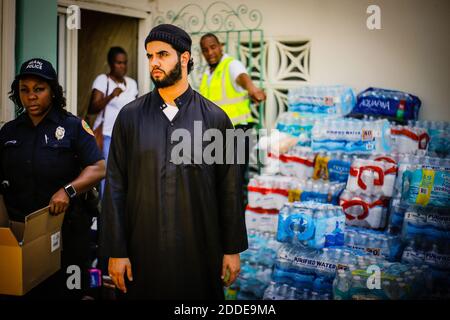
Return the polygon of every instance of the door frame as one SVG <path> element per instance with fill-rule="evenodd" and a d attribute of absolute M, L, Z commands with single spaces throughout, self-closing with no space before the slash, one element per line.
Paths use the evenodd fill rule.
<path fill-rule="evenodd" d="M 138 19 L 138 44 L 143 44 L 147 35 L 152 25 L 152 16 L 150 11 L 139 10 L 134 8 L 127 7 L 127 1 L 123 0 L 115 1 L 116 4 L 105 4 L 87 1 L 65 0 L 58 0 L 58 13 L 65 15 L 67 8 L 71 5 L 77 5 L 81 9 L 131 17 Z M 70 112 L 78 115 L 77 99 L 78 58 L 78 29 L 68 30 L 66 28 L 64 44 L 59 43 L 58 46 L 64 45 L 66 53 L 64 62 L 65 68 L 66 97 Z M 142 95 L 150 91 L 150 76 L 148 68 L 148 61 L 144 52 L 140 55 L 139 47 L 144 51 L 144 47 L 138 45 L 137 68 L 137 78 L 139 95 Z M 81 28 L 84 26 L 81 20 Z"/>
<path fill-rule="evenodd" d="M 15 110 L 14 105 L 7 95 L 10 90 L 10 86 L 15 76 L 16 71 L 15 68 L 15 45 L 16 11 L 16 0 L 2 0 L 0 3 L 0 40 L 2 49 L 0 53 L 0 93 L 0 126 L 6 122 L 14 119 L 15 115 Z"/>

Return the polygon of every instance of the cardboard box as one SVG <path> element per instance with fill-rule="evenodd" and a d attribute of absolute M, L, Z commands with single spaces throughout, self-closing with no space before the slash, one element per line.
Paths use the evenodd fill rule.
<path fill-rule="evenodd" d="M 60 269 L 61 265 L 61 230 L 64 214 L 53 216 L 49 214 L 49 207 L 42 208 L 28 215 L 23 223 L 9 220 L 3 198 L 0 194 L 0 294 L 11 295 L 23 295 Z"/>

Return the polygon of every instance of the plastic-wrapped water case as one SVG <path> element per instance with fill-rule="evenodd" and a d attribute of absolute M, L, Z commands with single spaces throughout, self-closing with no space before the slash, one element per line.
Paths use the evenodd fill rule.
<path fill-rule="evenodd" d="M 370 87 L 362 92 L 358 95 L 356 104 L 351 113 L 354 116 L 366 115 L 377 116 L 401 122 L 404 122 L 408 120 L 418 120 L 419 112 L 421 105 L 421 101 L 417 96 L 407 93 L 399 91 Z"/>
<path fill-rule="evenodd" d="M 382 230 L 386 227 L 388 220 L 388 210 L 387 210 L 389 203 L 388 198 L 377 196 L 363 195 L 344 190 L 340 197 L 340 204 L 342 207 L 346 216 L 346 224 L 349 225 L 372 229 Z"/>
<path fill-rule="evenodd" d="M 434 207 L 450 207 L 450 167 L 436 167 L 427 164 L 423 164 L 404 172 L 402 182 L 402 200 L 411 205 L 416 205 Z"/>
<path fill-rule="evenodd" d="M 356 102 L 355 95 L 352 89 L 348 87 L 340 85 L 336 85 L 334 86 L 304 86 L 290 89 L 288 93 L 288 105 L 289 111 L 317 114 L 343 116 L 347 115 L 352 109 Z"/>
<path fill-rule="evenodd" d="M 433 156 L 446 157 L 450 156 L 450 122 L 438 121 L 430 121 L 426 120 L 414 121 L 410 120 L 412 121 L 408 121 L 408 125 L 413 127 L 422 128 L 426 129 L 430 138 L 428 149 L 429 154 Z"/>
<path fill-rule="evenodd" d="M 333 246 L 342 246 L 344 243 L 344 239 L 345 217 L 341 207 L 328 204 L 324 204 L 313 202 L 297 202 L 293 204 L 286 204 L 280 211 L 278 222 L 277 240 L 281 242 L 290 242 L 296 244 L 302 244 L 309 247 L 317 249 Z"/>
<path fill-rule="evenodd" d="M 339 152 L 359 154 L 390 153 L 391 149 L 390 124 L 387 120 L 365 121 L 356 119 L 344 118 L 345 119 L 322 120 L 316 122 L 312 130 L 312 137 L 311 147 L 314 152 L 326 151 L 333 152 Z"/>

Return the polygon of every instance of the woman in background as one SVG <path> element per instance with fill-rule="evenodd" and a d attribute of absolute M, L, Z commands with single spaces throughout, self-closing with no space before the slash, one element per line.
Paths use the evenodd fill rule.
<path fill-rule="evenodd" d="M 94 114 L 98 114 L 95 122 L 93 126 L 94 130 L 101 126 L 103 137 L 102 151 L 106 162 L 107 162 L 113 127 L 119 111 L 128 103 L 136 99 L 138 92 L 136 81 L 131 78 L 126 76 L 128 59 L 127 54 L 123 48 L 119 47 L 111 47 L 108 53 L 107 58 L 110 69 L 110 73 L 98 75 L 93 84 L 90 104 L 89 113 Z M 103 195 L 104 187 L 104 180 L 101 181 L 101 192 Z"/>

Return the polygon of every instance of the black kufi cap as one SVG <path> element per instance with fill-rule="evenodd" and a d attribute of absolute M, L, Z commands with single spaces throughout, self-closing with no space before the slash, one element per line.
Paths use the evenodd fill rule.
<path fill-rule="evenodd" d="M 178 51 L 182 53 L 186 51 L 191 52 L 192 39 L 190 38 L 189 34 L 180 28 L 174 25 L 168 24 L 162 24 L 153 28 L 148 35 L 145 41 L 145 47 L 149 41 L 160 41 L 165 42 L 170 44 Z"/>

